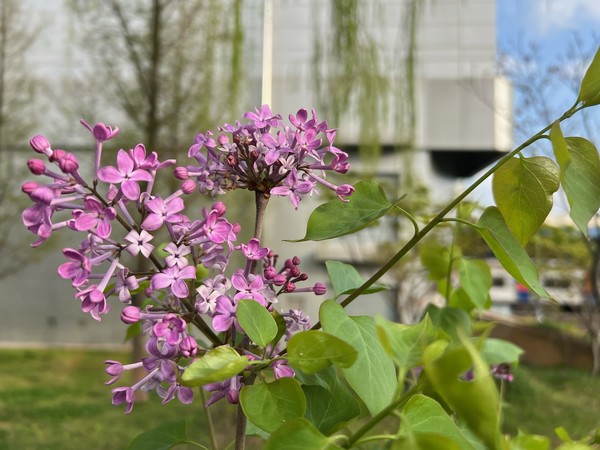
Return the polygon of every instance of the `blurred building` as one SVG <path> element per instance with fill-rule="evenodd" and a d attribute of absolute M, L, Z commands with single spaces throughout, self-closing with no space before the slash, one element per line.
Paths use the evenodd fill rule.
<path fill-rule="evenodd" d="M 412 167 L 405 167 L 402 155 L 394 151 L 394 117 L 389 117 L 380 137 L 384 150 L 377 164 L 377 174 L 391 181 L 393 187 L 408 169 L 429 187 L 432 201 L 443 202 L 455 194 L 457 181 L 472 175 L 511 147 L 511 87 L 508 81 L 496 76 L 496 17 L 494 0 L 456 0 L 424 1 L 417 29 L 415 79 L 415 151 Z M 272 110 L 285 115 L 318 104 L 312 77 L 314 50 L 312 35 L 316 29 L 327 30 L 331 12 L 322 0 L 247 1 L 247 16 L 252 24 L 246 31 L 248 41 L 255 44 L 248 53 L 250 82 L 255 84 L 252 104 L 258 106 L 267 85 Z M 11 277 L 0 280 L 2 311 L 0 318 L 0 344 L 113 344 L 123 342 L 124 329 L 119 320 L 119 305 L 98 324 L 86 314 L 81 313 L 69 282 L 56 277 L 56 267 L 62 262 L 58 249 Z M 377 244 L 387 239 L 396 239 L 395 229 L 383 226 L 374 231 L 330 242 L 293 244 L 281 240 L 300 238 L 304 235 L 306 220 L 317 203 L 316 199 L 304 202 L 296 212 L 287 199 L 274 199 L 266 227 L 266 244 L 275 248 L 282 257 L 300 256 L 304 271 L 310 274 L 310 282 L 327 280 L 323 261 L 330 259 L 356 262 L 366 276 L 377 268 Z M 376 13 L 366 21 L 366 26 L 387 59 L 399 58 L 398 39 L 407 0 L 378 0 Z M 39 49 L 38 70 L 55 77 L 70 64 L 77 64 L 61 47 L 66 42 L 55 36 Z M 380 313 L 392 318 L 397 317 L 397 299 L 392 291 L 359 299 L 349 309 L 354 314 Z M 358 127 L 354 118 L 342 115 L 340 123 L 329 123 L 340 130 L 338 142 L 341 148 L 354 149 L 358 140 Z M 316 322 L 320 297 L 296 295 L 281 308 L 303 308 Z M 64 14 L 62 1 L 45 1 L 44 12 L 54 16 L 59 26 Z M 267 71 L 261 75 L 260 62 L 265 55 Z M 360 171 L 361 163 L 356 159 L 352 166 Z M 58 26 L 48 24 L 58 33 L 65 32 Z M 263 47 L 264 33 L 272 35 Z M 390 200 L 398 196 L 399 192 L 389 192 Z M 271 6 L 267 15 L 261 5 Z M 393 287 L 395 280 L 388 278 L 387 282 Z"/>

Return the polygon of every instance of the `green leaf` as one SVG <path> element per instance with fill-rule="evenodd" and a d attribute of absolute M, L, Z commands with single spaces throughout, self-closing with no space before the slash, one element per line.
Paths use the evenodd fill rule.
<path fill-rule="evenodd" d="M 459 337 L 459 333 L 466 335 L 471 335 L 472 331 L 472 326 L 471 319 L 468 313 L 461 309 L 449 307 L 440 308 L 433 304 L 428 304 L 424 312 L 429 315 L 434 326 L 442 330 L 450 337 L 457 341 Z"/>
<path fill-rule="evenodd" d="M 442 398 L 465 422 L 474 433 L 491 449 L 499 449 L 500 434 L 498 426 L 499 397 L 495 382 L 491 377 L 489 367 L 483 360 L 471 342 L 466 338 L 461 336 L 460 344 L 451 345 L 440 355 L 438 345 L 434 344 L 426 349 L 423 355 L 425 374 L 437 392 Z M 466 381 L 462 377 L 465 372 L 472 369 L 474 373 L 474 380 Z"/>
<path fill-rule="evenodd" d="M 441 405 L 434 400 L 421 394 L 416 394 L 408 401 L 403 410 L 403 418 L 414 432 L 423 433 L 433 433 L 442 435 L 451 439 L 462 450 L 473 450 L 474 448 L 454 422 L 448 415 Z"/>
<path fill-rule="evenodd" d="M 344 341 L 330 334 L 316 330 L 310 330 L 294 334 L 289 340 L 287 345 L 288 361 L 291 365 L 307 374 L 312 374 L 320 371 L 333 364 L 343 368 L 348 368 L 354 363 L 357 357 L 357 351 L 350 345 Z"/>
<path fill-rule="evenodd" d="M 365 281 L 355 268 L 351 265 L 336 261 L 327 261 L 325 262 L 329 278 L 331 282 L 336 298 L 344 294 L 350 294 L 364 283 Z M 362 293 L 364 294 L 362 295 L 374 293 L 389 289 L 388 287 L 380 284 L 374 284 Z"/>
<path fill-rule="evenodd" d="M 542 298 L 551 298 L 550 294 L 540 285 L 537 269 L 535 265 L 526 252 L 509 230 L 498 208 L 491 206 L 486 209 L 478 221 L 476 228 L 479 232 L 498 260 L 512 277 Z"/>
<path fill-rule="evenodd" d="M 275 321 L 277 325 L 278 329 L 277 333 L 274 339 L 273 338 L 273 343 L 274 345 L 278 343 L 284 335 L 287 328 L 286 321 L 285 323 L 285 318 L 274 308 L 271 314 Z"/>
<path fill-rule="evenodd" d="M 580 137 L 570 137 L 564 138 L 559 126 L 556 122 L 551 130 L 550 137 L 553 145 L 553 149 L 560 167 L 560 179 L 570 206 L 570 216 L 581 231 L 587 236 L 588 232 L 587 226 L 590 220 L 600 208 L 600 159 L 596 147 L 589 141 Z"/>
<path fill-rule="evenodd" d="M 302 417 L 306 409 L 306 402 L 304 394 L 298 382 L 294 378 L 284 377 L 269 383 L 263 383 L 243 386 L 240 393 L 240 402 L 244 412 L 250 421 L 260 428 L 271 433 L 284 423 L 292 419 Z"/>
<path fill-rule="evenodd" d="M 142 327 L 141 325 L 142 321 L 138 321 L 138 322 L 131 324 L 127 326 L 126 331 L 125 342 L 129 341 L 130 340 L 136 336 L 142 334 Z"/>
<path fill-rule="evenodd" d="M 321 205 L 312 212 L 309 218 L 305 237 L 294 242 L 311 240 L 318 241 L 334 238 L 353 233 L 365 228 L 386 214 L 393 206 L 386 197 L 382 187 L 373 181 L 361 181 L 355 185 L 355 191 L 347 203 L 335 199 Z"/>
<path fill-rule="evenodd" d="M 492 277 L 490 268 L 486 261 L 482 260 L 472 260 L 461 258 L 459 269 L 459 281 L 462 288 L 476 308 L 481 311 L 485 308 L 488 302 L 489 292 L 492 286 Z"/>
<path fill-rule="evenodd" d="M 519 429 L 518 435 L 510 440 L 510 450 L 550 450 L 550 441 L 546 436 L 533 435 L 522 433 Z"/>
<path fill-rule="evenodd" d="M 559 170 L 555 163 L 549 158 L 537 156 L 529 158 L 517 157 L 510 159 L 499 168 L 494 174 L 492 184 L 494 199 L 508 226 L 521 245 L 525 246 L 530 239 L 541 227 L 552 208 L 553 200 L 553 193 L 557 191 L 560 185 Z"/>
<path fill-rule="evenodd" d="M 591 106 L 600 104 L 600 48 L 595 55 L 583 78 L 578 97 L 578 101 L 582 102 L 584 106 Z"/>
<path fill-rule="evenodd" d="M 128 450 L 168 450 L 179 444 L 187 442 L 188 438 L 186 432 L 186 425 L 185 420 L 180 420 L 162 423 L 152 430 L 146 431 L 138 435 L 128 447 Z"/>
<path fill-rule="evenodd" d="M 524 353 L 524 350 L 509 341 L 493 338 L 487 338 L 484 342 L 481 354 L 484 360 L 490 365 L 494 364 L 507 363 L 518 364 L 520 355 Z"/>
<path fill-rule="evenodd" d="M 378 337 L 384 349 L 392 358 L 397 366 L 402 369 L 407 370 L 415 367 L 420 364 L 423 350 L 436 339 L 437 333 L 430 319 L 429 315 L 425 315 L 423 319 L 417 324 L 413 325 L 405 325 L 392 322 L 380 316 L 376 316 L 375 320 Z"/>
<path fill-rule="evenodd" d="M 306 419 L 295 419 L 285 424 L 272 433 L 270 439 L 265 443 L 264 450 L 342 450 L 340 446 L 330 443 L 329 439 L 322 434 Z"/>
<path fill-rule="evenodd" d="M 342 369 L 344 375 L 350 386 L 364 402 L 372 415 L 376 415 L 392 401 L 396 388 L 397 383 L 394 365 L 377 339 L 374 321 L 371 317 L 349 317 L 342 307 L 333 300 L 326 300 L 320 307 L 319 316 L 324 331 L 341 339 L 352 346 L 358 353 L 356 361 L 350 368 Z"/>
<path fill-rule="evenodd" d="M 440 245 L 434 242 L 428 242 L 418 247 L 419 251 L 421 262 L 428 271 L 429 273 L 429 279 L 434 280 L 446 279 L 450 265 L 450 252 L 448 247 Z"/>
<path fill-rule="evenodd" d="M 335 378 L 331 386 L 325 388 L 321 386 L 311 385 L 304 385 L 302 388 L 306 396 L 307 406 L 305 417 L 313 423 L 323 434 L 328 435 L 340 429 L 349 421 L 360 415 L 360 407 L 353 394 L 339 379 Z"/>
<path fill-rule="evenodd" d="M 220 346 L 211 350 L 191 364 L 183 373 L 181 380 L 181 384 L 188 386 L 200 386 L 211 383 L 223 381 L 232 377 L 243 371 L 248 364 L 248 357 L 239 355 L 232 347 L 226 346 Z"/>
<path fill-rule="evenodd" d="M 276 321 L 268 310 L 259 303 L 253 300 L 239 300 L 236 313 L 239 324 L 251 340 L 258 345 L 265 348 L 276 336 L 278 332 L 278 327 Z"/>

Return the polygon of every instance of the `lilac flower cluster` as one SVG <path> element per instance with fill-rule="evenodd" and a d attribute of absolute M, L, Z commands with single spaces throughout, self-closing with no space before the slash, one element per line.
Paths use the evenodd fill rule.
<path fill-rule="evenodd" d="M 251 189 L 264 194 L 288 196 L 297 207 L 301 194 L 312 193 L 316 181 L 333 188 L 342 200 L 352 193 L 351 185 L 333 186 L 313 171 L 332 170 L 342 173 L 348 170 L 347 155 L 332 146 L 335 130 L 328 130 L 325 122 L 318 122 L 315 113 L 310 121 L 304 109 L 290 119 L 295 129 L 284 127 L 274 135 L 269 132 L 281 127 L 280 116 L 274 116 L 266 105 L 259 112 L 246 114 L 252 123 L 221 128 L 232 133 L 232 143 L 222 134 L 217 147 L 209 133 L 198 135 L 190 153 L 201 165 L 175 169 L 176 176 L 183 180 L 178 190 L 167 196 L 159 196 L 153 190 L 158 172 L 175 164 L 175 160 L 159 161 L 157 152 L 148 153 L 142 144 L 118 152 L 115 165 L 102 165 L 102 145 L 120 131 L 99 123 L 93 127 L 81 121 L 96 139 L 93 179 L 87 182 L 79 172 L 79 163 L 74 154 L 52 147 L 45 137 L 39 135 L 30 140 L 31 148 L 48 160 L 30 159 L 27 165 L 33 174 L 46 179 L 47 183 L 25 182 L 21 188 L 34 203 L 22 213 L 23 224 L 38 237 L 32 246 L 38 247 L 56 230 L 64 228 L 83 233 L 84 237 L 78 248 L 64 248 L 63 253 L 67 260 L 58 267 L 58 276 L 71 281 L 82 310 L 98 321 L 112 309 L 108 301 L 112 295 L 122 305 L 121 320 L 126 324 L 140 323 L 147 338 L 147 357 L 130 365 L 107 360 L 105 370 L 111 377 L 107 385 L 117 382 L 125 371 L 143 368 L 147 374 L 133 385 L 113 389 L 113 405 L 125 404 L 127 414 L 132 410 L 137 390 L 155 390 L 165 403 L 176 397 L 185 404 L 193 401 L 193 390 L 178 383 L 182 374 L 195 358 L 200 357 L 214 346 L 230 344 L 251 359 L 264 358 L 266 354 L 254 355 L 248 339 L 235 339 L 244 333 L 236 318 L 237 304 L 241 299 L 252 299 L 272 312 L 280 295 L 296 292 L 326 293 L 322 283 L 301 287 L 309 276 L 301 271 L 297 256 L 278 263 L 278 256 L 254 237 L 246 243 L 236 243 L 240 226 L 225 219 L 226 207 L 221 201 L 201 210 L 200 218 L 190 219 L 185 213 L 184 197 L 199 188 L 201 192 L 217 193 L 234 187 Z M 236 404 L 243 381 L 239 375 L 225 381 L 205 386 L 212 394 L 209 404 L 223 397 Z M 292 310 L 282 314 L 287 326 L 285 337 L 311 326 L 303 312 Z M 284 359 L 274 358 L 269 364 L 276 378 L 295 375 Z M 233 252 L 240 252 L 246 261 L 243 267 L 236 269 L 228 266 Z M 168 241 L 158 252 L 155 240 L 159 232 L 168 235 Z M 211 344 L 200 344 L 191 331 L 193 325 Z M 143 306 L 132 305 L 132 297 L 137 294 L 145 296 Z M 268 357 L 275 356 L 281 347 L 281 342 L 269 349 Z M 329 144 L 321 148 L 320 132 L 325 132 Z M 151 266 L 140 268 L 139 258 L 143 258 Z M 328 153 L 334 156 L 327 165 L 323 159 Z M 209 152 L 205 158 L 199 150 L 203 145 Z"/>
<path fill-rule="evenodd" d="M 334 191 L 339 198 L 345 202 L 355 189 L 349 184 L 336 185 L 326 180 L 324 171 L 332 171 L 343 174 L 349 170 L 348 155 L 333 145 L 336 134 L 336 129 L 329 129 L 325 120 L 320 123 L 314 110 L 310 119 L 306 110 L 300 109 L 295 116 L 289 115 L 291 126 L 285 125 L 279 114 L 273 114 L 266 104 L 260 108 L 243 116 L 251 121 L 247 123 L 227 124 L 218 129 L 222 132 L 215 141 L 211 132 L 198 134 L 188 153 L 199 164 L 176 168 L 175 174 L 178 179 L 187 181 L 194 180 L 201 193 L 220 194 L 233 189 L 243 188 L 269 195 L 288 197 L 296 209 L 303 195 L 312 194 L 318 184 Z M 318 135 L 324 135 L 326 142 L 322 139 Z"/>

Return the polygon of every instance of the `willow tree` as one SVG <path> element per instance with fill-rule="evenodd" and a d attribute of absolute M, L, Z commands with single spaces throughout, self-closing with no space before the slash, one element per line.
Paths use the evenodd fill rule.
<path fill-rule="evenodd" d="M 373 177 L 384 144 L 393 147 L 402 159 L 404 167 L 411 167 L 416 143 L 416 105 L 415 88 L 418 32 L 421 19 L 422 0 L 406 0 L 397 10 L 397 42 L 382 44 L 378 26 L 383 16 L 389 17 L 390 11 L 380 2 L 363 2 L 356 0 L 330 0 L 328 28 L 315 33 L 313 76 L 319 100 L 319 109 L 336 123 L 350 116 L 357 125 L 359 155 L 365 171 L 362 176 Z M 425 289 L 415 289 L 416 274 L 420 275 L 422 270 L 414 258 L 394 273 L 395 287 L 398 297 L 396 308 L 398 317 L 414 316 L 412 304 L 418 303 L 417 293 Z M 411 210 L 423 210 L 427 204 L 427 193 L 420 180 L 416 179 L 410 170 L 406 170 L 398 176 L 397 185 L 388 188 L 411 193 L 406 199 L 403 206 Z M 394 246 L 390 243 L 383 248 L 380 254 L 386 254 Z M 381 137 L 387 129 L 391 128 L 394 133 L 387 132 L 387 143 Z M 400 221 L 395 221 L 393 226 L 399 227 Z"/>
<path fill-rule="evenodd" d="M 23 143 L 37 124 L 35 120 L 39 104 L 35 106 L 32 101 L 34 97 L 34 80 L 27 66 L 27 53 L 34 41 L 36 29 L 29 24 L 30 19 L 26 15 L 20 1 L 14 0 L 3 0 L 0 4 L 0 248 L 4 253 L 12 257 L 0 259 L 0 277 L 4 277 L 22 266 L 21 262 L 30 257 L 21 251 L 24 243 L 18 236 L 13 228 L 17 223 L 15 219 L 23 208 L 22 195 L 15 184 L 15 174 L 20 171 L 21 162 L 15 160 L 15 149 Z"/>
<path fill-rule="evenodd" d="M 129 125 L 137 129 L 136 136 L 150 149 L 160 148 L 172 157 L 176 148 L 187 148 L 189 136 L 208 128 L 240 112 L 241 61 L 244 39 L 242 24 L 242 0 L 133 0 L 88 1 L 73 0 L 71 4 L 77 19 L 75 39 L 92 59 L 90 66 L 92 70 L 85 74 L 85 82 L 95 86 L 94 94 L 87 94 L 100 111 L 102 106 L 117 110 L 115 116 L 124 116 Z"/>

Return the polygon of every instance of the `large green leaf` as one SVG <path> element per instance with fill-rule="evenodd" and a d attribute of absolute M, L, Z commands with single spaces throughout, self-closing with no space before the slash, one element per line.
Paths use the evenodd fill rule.
<path fill-rule="evenodd" d="M 491 449 L 500 449 L 499 415 L 499 397 L 496 385 L 490 374 L 489 366 L 485 363 L 469 339 L 461 337 L 460 345 L 456 344 L 448 346 L 443 353 L 439 354 L 439 346 L 435 343 L 426 349 L 423 355 L 425 374 L 437 392 L 443 399 L 465 422 L 474 433 Z M 473 370 L 474 376 L 470 381 L 464 380 L 463 375 L 469 370 Z"/>
<path fill-rule="evenodd" d="M 392 358 L 397 366 L 403 370 L 407 370 L 417 366 L 421 363 L 421 356 L 424 349 L 436 339 L 437 332 L 430 319 L 428 314 L 417 324 L 413 325 L 406 325 L 392 322 L 380 316 L 376 316 L 375 321 L 377 329 L 377 335 L 385 350 Z"/>
<path fill-rule="evenodd" d="M 274 318 L 264 306 L 253 300 L 239 300 L 236 315 L 239 324 L 251 340 L 259 346 L 266 347 L 276 336 L 278 332 L 278 326 Z"/>
<path fill-rule="evenodd" d="M 344 294 L 350 294 L 364 283 L 365 281 L 355 268 L 351 265 L 337 261 L 327 261 L 325 262 L 329 278 L 333 288 L 336 298 Z M 374 293 L 389 289 L 388 287 L 380 284 L 373 284 L 368 289 L 363 292 L 363 295 Z"/>
<path fill-rule="evenodd" d="M 559 124 L 555 122 L 550 134 L 554 151 L 560 167 L 560 179 L 570 206 L 570 216 L 581 231 L 587 236 L 588 232 L 587 227 L 590 220 L 600 208 L 600 160 L 597 149 L 590 141 L 580 137 L 563 137 Z"/>
<path fill-rule="evenodd" d="M 394 441 L 391 447 L 391 450 L 462 450 L 457 444 L 447 437 L 433 433 L 411 433 L 411 436 L 403 436 Z"/>
<path fill-rule="evenodd" d="M 361 413 L 360 408 L 352 392 L 336 377 L 331 385 L 327 388 L 315 385 L 307 385 L 301 386 L 306 396 L 307 405 L 305 417 L 313 423 L 323 434 L 328 435 L 338 430 L 342 427 L 349 421 L 357 417 Z"/>
<path fill-rule="evenodd" d="M 336 199 L 332 200 L 321 205 L 312 212 L 309 218 L 305 237 L 294 242 L 311 240 L 316 241 L 329 239 L 353 233 L 365 228 L 386 214 L 393 206 L 388 200 L 381 186 L 373 181 L 361 181 L 355 185 L 355 190 L 347 203 Z"/>
<path fill-rule="evenodd" d="M 350 368 L 342 369 L 344 375 L 350 386 L 364 402 L 372 415 L 377 414 L 392 401 L 397 385 L 395 369 L 393 362 L 387 355 L 376 337 L 376 331 L 373 319 L 365 316 L 353 317 L 348 316 L 344 309 L 333 300 L 327 300 L 320 306 L 319 317 L 324 331 L 343 340 L 352 346 L 358 353 L 356 361 Z"/>
<path fill-rule="evenodd" d="M 232 377 L 240 373 L 247 366 L 249 361 L 247 357 L 240 355 L 232 347 L 226 346 L 219 346 L 204 355 L 192 363 L 184 372 L 181 378 L 181 384 L 188 386 L 200 386 L 211 383 L 223 381 Z"/>
<path fill-rule="evenodd" d="M 497 207 L 487 207 L 477 223 L 477 229 L 498 260 L 512 277 L 542 298 L 551 298 L 550 294 L 543 288 L 539 281 L 539 276 L 536 266 L 523 248 L 507 227 L 503 217 Z"/>
<path fill-rule="evenodd" d="M 455 423 L 448 415 L 442 406 L 434 400 L 421 394 L 417 394 L 408 401 L 403 410 L 403 418 L 414 432 L 425 433 L 435 433 L 449 438 L 458 445 L 461 450 L 473 450 L 474 448 Z"/>
<path fill-rule="evenodd" d="M 294 378 L 284 377 L 269 383 L 263 383 L 244 386 L 240 393 L 240 400 L 244 413 L 253 424 L 266 431 L 271 433 L 284 423 L 292 419 L 302 417 L 306 409 L 306 402 L 304 394 L 298 382 Z"/>
<path fill-rule="evenodd" d="M 500 167 L 494 174 L 492 186 L 495 201 L 504 218 L 507 225 L 523 247 L 539 229 L 552 209 L 553 199 L 553 193 L 557 191 L 560 184 L 558 167 L 552 160 L 546 157 L 537 156 L 529 158 L 516 157 L 509 160 Z"/>
<path fill-rule="evenodd" d="M 493 338 L 487 338 L 484 342 L 481 354 L 484 360 L 489 364 L 494 364 L 507 363 L 518 364 L 520 355 L 523 354 L 524 350 L 511 342 L 505 340 Z"/>
<path fill-rule="evenodd" d="M 288 342 L 287 347 L 287 359 L 291 365 L 307 374 L 312 374 L 320 371 L 333 364 L 345 368 L 350 367 L 355 361 L 357 357 L 357 351 L 350 345 L 341 339 L 322 331 L 314 330 L 310 330 L 297 333 L 292 336 Z"/>
<path fill-rule="evenodd" d="M 583 78 L 578 97 L 578 101 L 581 101 L 586 106 L 591 106 L 600 104 L 600 50 L 599 48 L 593 59 Z"/>
<path fill-rule="evenodd" d="M 488 302 L 489 292 L 492 286 L 492 277 L 490 268 L 486 261 L 482 260 L 474 260 L 461 258 L 459 269 L 459 279 L 460 285 L 471 301 L 477 309 L 484 310 Z"/>
<path fill-rule="evenodd" d="M 186 432 L 186 425 L 185 420 L 179 420 L 177 421 L 165 422 L 150 430 L 142 433 L 135 438 L 128 447 L 128 450 L 168 450 L 179 444 L 184 443 L 189 441 Z"/>
<path fill-rule="evenodd" d="M 264 450 L 340 450 L 342 448 L 330 442 L 328 438 L 319 432 L 317 428 L 304 418 L 300 418 L 287 422 L 272 433 L 270 439 L 265 443 Z"/>

